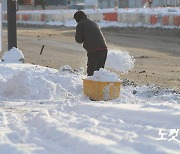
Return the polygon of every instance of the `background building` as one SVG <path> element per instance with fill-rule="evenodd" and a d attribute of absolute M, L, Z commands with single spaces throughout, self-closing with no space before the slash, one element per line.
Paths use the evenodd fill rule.
<path fill-rule="evenodd" d="M 19 10 L 39 9 L 65 9 L 70 5 L 80 5 L 78 4 L 84 5 L 84 8 L 116 8 L 114 7 L 121 8 L 141 8 L 143 7 L 141 3 L 142 0 L 18 0 L 19 8 Z M 180 0 L 153 0 L 152 7 L 173 7 L 180 6 Z M 1 0 L 2 2 L 2 10 L 5 11 L 7 10 L 7 0 Z M 42 3 L 45 3 L 43 7 Z"/>

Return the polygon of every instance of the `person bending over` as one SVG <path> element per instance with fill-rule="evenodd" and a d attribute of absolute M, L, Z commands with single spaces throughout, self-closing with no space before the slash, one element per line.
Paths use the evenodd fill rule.
<path fill-rule="evenodd" d="M 87 59 L 88 57 L 87 66 L 87 74 L 88 76 L 92 76 L 94 72 L 94 71 L 98 71 L 100 68 L 104 68 L 107 56 L 107 51 L 108 53 L 106 42 L 104 37 L 100 29 L 96 23 L 87 18 L 86 14 L 82 11 L 77 11 L 74 15 L 74 19 L 76 20 L 77 24 L 76 29 L 75 40 L 76 42 L 81 44 L 82 42 L 84 48 L 87 52 Z"/>

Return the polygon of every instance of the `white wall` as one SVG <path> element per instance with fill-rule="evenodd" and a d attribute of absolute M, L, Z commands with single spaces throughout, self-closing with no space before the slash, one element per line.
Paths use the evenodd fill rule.
<path fill-rule="evenodd" d="M 161 0 L 162 6 L 180 6 L 180 0 Z"/>
<path fill-rule="evenodd" d="M 138 8 L 142 7 L 141 2 L 140 4 L 141 0 L 129 0 L 128 3 L 129 8 Z"/>
<path fill-rule="evenodd" d="M 156 7 L 167 6 L 180 6 L 180 0 L 153 0 L 152 7 Z M 128 4 L 129 8 L 142 8 L 143 7 L 140 2 L 142 1 L 140 0 L 128 0 Z M 121 1 L 123 0 L 118 0 Z"/>
<path fill-rule="evenodd" d="M 102 1 L 98 1 L 98 7 L 101 8 L 114 8 L 115 6 L 115 1 L 113 0 L 100 0 Z"/>
<path fill-rule="evenodd" d="M 97 0 L 84 0 L 85 5 L 88 6 L 97 6 Z"/>

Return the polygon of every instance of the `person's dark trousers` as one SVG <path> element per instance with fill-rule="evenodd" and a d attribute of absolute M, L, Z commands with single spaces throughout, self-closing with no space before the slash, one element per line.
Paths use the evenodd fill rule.
<path fill-rule="evenodd" d="M 95 51 L 89 52 L 87 54 L 88 59 L 87 66 L 87 74 L 88 76 L 92 76 L 94 73 L 94 71 L 98 71 L 100 68 L 104 68 L 107 56 L 107 50 L 103 50 L 99 51 Z"/>

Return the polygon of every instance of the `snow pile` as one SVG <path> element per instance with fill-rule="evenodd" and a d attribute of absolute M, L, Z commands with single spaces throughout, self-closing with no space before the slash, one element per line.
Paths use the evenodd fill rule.
<path fill-rule="evenodd" d="M 62 69 L 54 71 L 53 69 L 49 69 L 38 66 L 38 67 L 31 65 L 28 66 L 30 67 L 24 70 L 22 65 L 21 69 L 18 67 L 19 65 L 14 64 L 15 67 L 9 70 L 4 70 L 4 67 L 0 67 L 0 70 L 2 74 L 9 74 L 7 79 L 3 77 L 4 75 L 0 76 L 0 96 L 1 100 L 46 100 L 46 99 L 50 100 L 54 98 L 60 98 L 63 96 L 68 95 L 68 90 L 72 93 L 79 91 L 78 86 L 76 88 L 76 82 L 79 83 L 76 79 L 76 77 L 72 78 L 72 73 L 74 73 L 72 69 L 71 68 L 69 69 L 73 72 L 68 72 Z M 6 68 L 8 68 L 9 64 L 5 64 Z M 15 72 L 13 71 L 17 71 L 15 73 L 11 73 L 10 71 Z M 39 75 L 39 70 L 41 70 L 41 72 Z M 79 78 L 79 79 L 81 84 L 82 82 Z M 82 90 L 80 90 L 81 94 Z"/>
<path fill-rule="evenodd" d="M 128 52 L 124 52 L 112 50 L 111 49 L 108 53 L 106 62 L 105 67 L 109 69 L 111 69 L 115 71 L 120 71 L 118 72 L 126 73 L 134 68 L 134 64 L 135 60 L 134 61 L 133 57 L 130 56 Z"/>
<path fill-rule="evenodd" d="M 79 71 L 72 70 L 70 66 L 61 67 L 59 70 L 38 66 L 35 72 L 35 66 L 30 64 L 3 63 L 0 63 L 0 121 L 0 153 L 7 154 L 55 154 L 59 153 L 68 154 L 117 154 L 121 153 L 140 154 L 158 154 L 162 153 L 171 154 L 179 154 L 180 134 L 176 134 L 180 126 L 179 122 L 180 108 L 180 93 L 173 91 L 147 86 L 134 86 L 127 82 L 122 88 L 119 99 L 108 101 L 91 101 L 83 95 L 83 87 L 82 80 L 85 76 Z M 101 74 L 105 70 L 100 70 Z M 159 130 L 163 130 L 161 135 Z M 162 134 L 164 139 L 161 140 Z"/>
<path fill-rule="evenodd" d="M 61 87 L 57 86 L 52 82 L 46 79 L 42 76 L 32 76 L 34 75 L 26 72 L 27 71 L 23 71 L 16 74 L 15 74 L 10 78 L 5 81 L 1 82 L 0 80 L 1 89 L 0 94 L 3 98 L 10 99 L 24 99 L 28 100 L 41 99 L 51 99 L 52 96 L 57 94 L 58 92 L 60 95 L 61 91 Z"/>
<path fill-rule="evenodd" d="M 176 91 L 169 89 L 165 89 L 158 87 L 151 86 L 147 86 L 143 85 L 144 86 L 138 86 L 134 88 L 134 93 L 136 96 L 141 98 L 142 99 L 146 100 L 148 98 L 152 100 L 159 100 L 159 102 L 163 101 L 167 101 L 167 103 L 173 103 L 174 105 L 177 104 L 175 105 L 180 105 L 179 98 L 180 100 L 180 95 Z"/>
<path fill-rule="evenodd" d="M 95 71 L 93 75 L 94 76 L 90 76 L 86 78 L 89 80 L 95 81 L 108 82 L 120 82 L 120 80 L 117 74 L 109 71 L 102 68 L 101 67 L 99 71 Z"/>
<path fill-rule="evenodd" d="M 15 63 L 13 62 L 17 63 L 18 62 L 22 63 L 24 60 L 24 56 L 21 51 L 17 48 L 14 47 L 8 51 L 6 51 L 2 57 L 2 61 L 10 62 Z"/>

